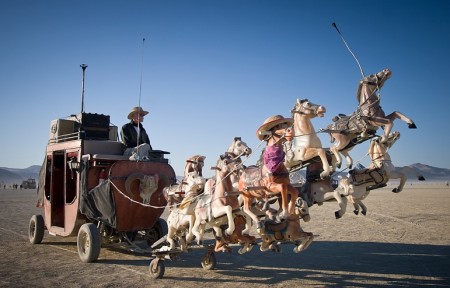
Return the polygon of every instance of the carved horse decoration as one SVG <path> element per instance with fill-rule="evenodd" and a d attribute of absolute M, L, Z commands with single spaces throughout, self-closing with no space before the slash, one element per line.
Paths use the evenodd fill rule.
<path fill-rule="evenodd" d="M 242 174 L 239 181 L 239 188 L 243 201 L 243 209 L 246 214 L 250 216 L 255 223 L 257 223 L 258 232 L 264 230 L 263 223 L 259 221 L 258 216 L 251 210 L 251 206 L 254 199 L 263 199 L 267 200 L 271 195 L 281 195 L 281 205 L 282 211 L 279 218 L 287 218 L 289 214 L 294 214 L 295 204 L 299 192 L 290 184 L 289 178 L 289 174 L 284 164 L 284 159 L 282 159 L 275 172 L 271 173 L 265 165 L 247 167 Z M 258 130 L 258 137 L 261 141 L 266 137 L 272 138 L 275 142 L 291 140 L 294 135 L 291 127 L 292 119 L 283 117 L 279 114 L 268 118 Z M 290 195 L 290 201 L 288 197 Z"/>
<path fill-rule="evenodd" d="M 240 229 L 238 234 L 234 233 L 236 228 L 235 221 L 236 212 L 240 212 L 240 206 L 237 195 L 226 195 L 227 190 L 232 192 L 233 188 L 230 175 L 237 172 L 237 163 L 226 154 L 221 156 L 215 167 L 211 167 L 216 171 L 216 182 L 214 188 L 204 192 L 198 199 L 197 205 L 195 207 L 195 222 L 193 228 L 193 232 L 199 245 L 202 241 L 206 224 L 208 224 L 213 228 L 216 239 L 216 244 L 215 251 L 229 251 L 227 236 L 234 236 L 239 238 L 238 241 L 245 246 L 240 250 L 240 254 L 250 251 L 254 238 L 247 235 L 251 225 L 250 220 L 247 216 L 244 230 Z M 222 229 L 223 225 L 227 226 L 223 236 Z"/>
<path fill-rule="evenodd" d="M 230 176 L 233 185 L 233 190 L 228 192 L 238 192 L 238 188 L 239 176 L 245 167 L 241 158 L 243 156 L 249 157 L 253 150 L 244 142 L 242 141 L 241 137 L 234 137 L 232 142 L 227 149 L 225 156 L 230 158 L 237 164 L 236 169 L 237 169 L 236 173 L 231 173 Z M 207 192 L 215 186 L 215 177 L 211 177 L 207 182 L 205 186 L 205 192 Z"/>
<path fill-rule="evenodd" d="M 395 119 L 400 119 L 407 123 L 409 128 L 417 128 L 414 121 L 397 110 L 386 116 L 380 105 L 380 90 L 388 78 L 390 78 L 392 73 L 389 69 L 385 69 L 375 74 L 364 77 L 360 82 L 357 90 L 356 97 L 358 101 L 358 110 L 349 116 L 347 116 L 341 114 L 333 118 L 334 124 L 328 125 L 325 130 L 331 134 L 332 142 L 336 142 L 330 149 L 336 157 L 336 163 L 337 167 L 341 166 L 342 160 L 340 153 L 345 156 L 348 169 L 352 167 L 352 159 L 348 153 L 354 146 L 367 140 L 373 137 L 380 126 L 384 127 L 384 134 L 382 138 L 382 143 L 386 140 L 393 126 Z"/>
<path fill-rule="evenodd" d="M 358 214 L 361 207 L 362 215 L 366 215 L 367 209 L 365 205 L 361 201 L 368 195 L 371 190 L 377 189 L 386 186 L 386 183 L 391 179 L 400 179 L 399 186 L 393 189 L 392 192 L 397 193 L 401 192 L 403 189 L 407 179 L 406 175 L 402 173 L 402 169 L 398 169 L 393 165 L 388 151 L 396 141 L 401 137 L 399 131 L 395 131 L 390 134 L 384 143 L 378 138 L 372 140 L 368 153 L 372 162 L 369 168 L 360 170 L 351 170 L 348 177 L 343 177 L 339 182 L 339 186 L 344 189 L 345 193 L 350 195 L 348 197 L 354 206 L 354 213 Z M 419 182 L 426 179 L 421 175 L 417 175 Z"/>
<path fill-rule="evenodd" d="M 204 165 L 204 161 L 206 157 L 201 155 L 194 155 L 186 160 L 186 162 L 184 172 L 184 176 L 185 178 L 188 172 L 196 171 L 199 175 L 200 176 L 202 176 L 202 169 Z"/>
<path fill-rule="evenodd" d="M 286 153 L 285 164 L 287 168 L 303 167 L 303 164 L 316 157 L 320 157 L 323 171 L 320 175 L 322 179 L 330 175 L 331 171 L 329 163 L 327 159 L 326 152 L 322 147 L 322 143 L 317 135 L 311 122 L 311 119 L 317 117 L 323 117 L 327 109 L 323 106 L 312 103 L 306 99 L 298 100 L 291 111 L 294 123 L 295 138 L 291 141 L 286 141 L 284 144 L 284 149 Z"/>
<path fill-rule="evenodd" d="M 176 235 L 179 240 L 181 250 L 187 252 L 186 241 L 190 242 L 193 238 L 192 228 L 195 220 L 194 209 L 196 202 L 195 200 L 198 194 L 203 188 L 205 184 L 205 179 L 199 175 L 195 170 L 191 172 L 188 172 L 182 183 L 164 188 L 163 194 L 168 198 L 176 193 L 174 192 L 179 192 L 184 195 L 184 197 L 179 205 L 175 205 L 171 208 L 171 212 L 167 219 L 168 229 L 167 240 L 169 243 L 171 250 L 175 248 L 175 243 L 174 239 Z M 189 231 L 186 234 L 186 240 L 183 238 L 185 230 Z"/>
<path fill-rule="evenodd" d="M 265 233 L 261 237 L 262 242 L 260 248 L 260 250 L 264 252 L 270 250 L 278 252 L 280 251 L 279 242 L 292 242 L 296 245 L 293 250 L 296 254 L 306 249 L 310 245 L 314 238 L 312 233 L 303 231 L 300 224 L 300 218 L 307 216 L 303 213 L 307 213 L 307 204 L 299 198 L 302 203 L 296 206 L 295 214 L 289 215 L 288 218 L 279 223 L 271 223 L 267 221 L 265 223 Z"/>

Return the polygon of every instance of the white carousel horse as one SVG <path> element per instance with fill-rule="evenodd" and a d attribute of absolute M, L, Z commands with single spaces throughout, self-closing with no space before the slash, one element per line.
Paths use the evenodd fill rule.
<path fill-rule="evenodd" d="M 342 160 L 340 153 L 345 156 L 348 169 L 352 167 L 352 159 L 348 152 L 356 145 L 369 139 L 374 136 L 378 127 L 382 126 L 384 129 L 384 134 L 382 138 L 382 143 L 386 140 L 393 126 L 395 119 L 400 119 L 407 123 L 409 128 L 417 128 L 414 121 L 397 110 L 386 116 L 380 105 L 380 96 L 379 91 L 387 79 L 389 79 L 392 73 L 388 68 L 376 73 L 365 77 L 360 81 L 356 95 L 358 102 L 358 110 L 349 116 L 340 115 L 333 118 L 334 123 L 327 126 L 325 130 L 329 132 L 335 144 L 330 149 L 335 156 L 337 168 L 341 166 Z"/>
<path fill-rule="evenodd" d="M 323 171 L 320 175 L 321 179 L 329 176 L 331 172 L 330 165 L 327 159 L 326 152 L 322 147 L 322 143 L 316 133 L 311 121 L 312 118 L 319 117 L 323 117 L 327 109 L 323 106 L 312 103 L 306 99 L 298 100 L 291 111 L 294 124 L 295 138 L 291 141 L 286 141 L 284 144 L 284 149 L 286 153 L 285 166 L 289 169 L 298 166 L 302 167 L 304 163 L 316 157 L 320 157 Z"/>
<path fill-rule="evenodd" d="M 184 172 L 184 176 L 185 178 L 188 172 L 197 171 L 197 172 L 201 177 L 202 175 L 202 169 L 204 165 L 204 161 L 206 157 L 201 155 L 194 155 L 186 160 L 186 162 Z"/>
<path fill-rule="evenodd" d="M 168 229 L 167 240 L 169 243 L 171 250 L 175 248 L 175 243 L 174 239 L 177 235 L 180 243 L 180 249 L 183 251 L 187 251 L 186 243 L 183 237 L 184 232 L 187 230 L 186 239 L 189 243 L 193 237 L 192 229 L 195 220 L 194 209 L 196 201 L 193 201 L 200 191 L 202 191 L 205 184 L 205 179 L 198 174 L 197 171 L 187 172 L 187 173 L 182 183 L 166 187 L 162 190 L 167 199 L 176 194 L 184 194 L 184 197 L 181 202 L 171 206 L 171 211 L 167 219 Z M 172 204 L 174 202 L 168 202 Z"/>
<path fill-rule="evenodd" d="M 237 213 L 233 213 L 240 210 L 240 205 L 236 194 L 226 195 L 226 192 L 233 190 L 232 182 L 230 175 L 237 172 L 237 163 L 226 154 L 221 156 L 215 167 L 211 167 L 216 171 L 216 182 L 213 189 L 205 189 L 205 191 L 198 199 L 195 209 L 195 222 L 193 226 L 193 232 L 199 245 L 202 241 L 206 224 L 209 224 L 214 230 L 216 238 L 216 244 L 215 251 L 229 251 L 228 243 L 222 240 L 229 236 L 236 236 L 235 229 L 235 217 Z M 242 236 L 239 240 L 244 246 L 239 253 L 249 252 L 252 247 L 253 238 L 242 234 L 247 234 L 251 225 L 250 219 L 246 217 L 246 224 L 244 230 L 239 230 L 237 236 Z M 225 230 L 225 235 L 222 234 L 222 225 L 228 226 Z"/>

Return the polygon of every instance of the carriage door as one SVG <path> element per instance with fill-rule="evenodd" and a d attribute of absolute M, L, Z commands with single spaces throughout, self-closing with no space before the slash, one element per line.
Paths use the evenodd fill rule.
<path fill-rule="evenodd" d="M 54 151 L 53 153 L 51 169 L 51 189 L 50 193 L 51 211 L 51 226 L 64 227 L 64 198 L 66 167 L 65 151 Z"/>

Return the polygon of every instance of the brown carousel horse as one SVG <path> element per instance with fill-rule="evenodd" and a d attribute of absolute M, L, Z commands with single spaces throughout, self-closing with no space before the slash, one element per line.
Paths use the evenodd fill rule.
<path fill-rule="evenodd" d="M 253 150 L 243 141 L 242 141 L 241 137 L 234 137 L 232 142 L 227 149 L 225 153 L 226 156 L 233 159 L 236 163 L 237 167 L 237 173 L 231 173 L 230 177 L 233 184 L 233 190 L 228 192 L 238 192 L 238 188 L 239 176 L 241 172 L 245 167 L 241 158 L 243 156 L 249 157 Z M 215 177 L 211 177 L 207 182 L 205 186 L 205 192 L 207 192 L 215 186 Z"/>
<path fill-rule="evenodd" d="M 281 205 L 282 211 L 279 218 L 288 218 L 289 215 L 294 214 L 295 203 L 298 196 L 297 190 L 290 184 L 288 171 L 284 164 L 284 159 L 281 159 L 275 171 L 270 172 L 265 164 L 260 166 L 251 166 L 245 169 L 240 178 L 239 183 L 239 188 L 243 201 L 243 211 L 252 218 L 252 220 L 258 225 L 259 233 L 263 227 L 263 223 L 259 222 L 258 216 L 251 210 L 251 206 L 254 199 L 266 199 L 273 195 L 281 194 Z M 257 137 L 261 140 L 265 140 L 276 145 L 280 145 L 287 140 L 292 140 L 293 132 L 291 127 L 293 119 L 284 117 L 280 115 L 276 115 L 268 118 L 264 123 L 257 131 Z M 282 151 L 282 147 L 278 148 Z"/>
<path fill-rule="evenodd" d="M 392 73 L 389 69 L 385 69 L 375 74 L 364 77 L 359 84 L 356 95 L 359 105 L 357 111 L 349 116 L 341 114 L 333 118 L 334 123 L 327 126 L 325 130 L 331 134 L 332 142 L 336 142 L 330 149 L 335 156 L 337 168 L 341 166 L 342 160 L 340 153 L 345 156 L 348 169 L 352 167 L 352 159 L 348 152 L 356 145 L 373 137 L 380 126 L 384 127 L 384 134 L 381 141 L 385 142 L 394 124 L 394 119 L 400 119 L 407 123 L 409 128 L 417 128 L 413 120 L 396 110 L 387 116 L 380 105 L 380 90 L 387 79 L 389 79 Z"/>
<path fill-rule="evenodd" d="M 310 160 L 316 157 L 320 157 L 323 171 L 320 175 L 321 179 L 329 176 L 331 172 L 330 165 L 327 159 L 326 151 L 322 147 L 321 141 L 317 135 L 311 121 L 312 118 L 319 117 L 323 117 L 327 109 L 323 106 L 312 103 L 307 99 L 297 100 L 297 101 L 294 107 L 291 111 L 294 123 L 295 138 L 291 141 L 286 141 L 284 144 L 284 149 L 286 153 L 285 166 L 289 169 L 295 168 L 299 166 L 302 167 Z"/>

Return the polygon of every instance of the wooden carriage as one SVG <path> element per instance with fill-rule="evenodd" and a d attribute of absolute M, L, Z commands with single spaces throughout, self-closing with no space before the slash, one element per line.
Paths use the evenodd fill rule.
<path fill-rule="evenodd" d="M 29 226 L 29 238 L 31 243 L 38 244 L 43 240 L 45 228 L 51 235 L 64 236 L 77 236 L 78 253 L 83 262 L 92 262 L 98 258 L 101 245 L 106 242 L 110 243 L 125 242 L 132 245 L 136 238 L 143 239 L 150 245 L 167 233 L 167 224 L 160 217 L 167 203 L 162 193 L 163 188 L 176 182 L 175 172 L 163 155 L 169 152 L 159 151 L 152 151 L 157 157 L 142 161 L 132 161 L 123 154 L 125 146 L 117 140 L 117 126 L 111 126 L 107 115 L 82 113 L 63 119 L 51 121 L 50 137 L 47 147 L 38 185 L 38 207 L 43 207 L 43 215 L 35 215 L 31 218 Z M 145 192 L 144 177 L 152 177 L 155 184 L 151 190 Z M 144 197 L 142 193 L 148 193 Z"/>

